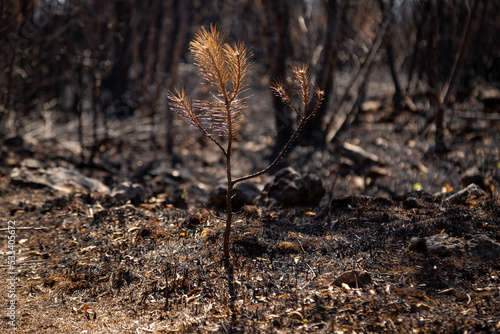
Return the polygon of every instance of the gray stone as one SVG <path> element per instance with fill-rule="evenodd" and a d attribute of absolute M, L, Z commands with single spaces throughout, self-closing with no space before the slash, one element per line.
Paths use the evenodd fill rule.
<path fill-rule="evenodd" d="M 467 187 L 472 184 L 476 184 L 477 185 L 483 190 L 487 191 L 489 181 L 488 180 L 486 176 L 482 173 L 481 173 L 477 167 L 473 167 L 468 169 L 461 174 L 461 180 L 463 187 Z"/>
<path fill-rule="evenodd" d="M 134 204 L 142 203 L 146 197 L 145 189 L 141 184 L 128 182 L 124 182 L 113 189 L 110 196 L 123 201 L 127 201 L 130 200 Z"/>
<path fill-rule="evenodd" d="M 254 200 L 260 195 L 261 191 L 258 186 L 253 183 L 249 181 L 242 181 L 244 182 L 237 183 L 233 189 L 232 204 L 233 210 L 238 211 L 245 205 L 253 204 Z"/>
<path fill-rule="evenodd" d="M 445 257 L 453 255 L 462 255 L 465 248 L 465 244 L 464 240 L 453 237 L 450 237 L 447 233 L 442 233 L 425 238 L 425 242 L 426 250 L 429 255 L 434 255 L 442 257 Z"/>
<path fill-rule="evenodd" d="M 412 237 L 409 243 L 408 248 L 410 250 L 416 252 L 425 253 L 427 250 L 426 242 L 425 238 L 417 237 Z"/>
<path fill-rule="evenodd" d="M 496 260 L 500 258 L 500 243 L 496 242 L 483 234 L 479 234 L 472 236 L 472 238 L 466 242 L 464 239 L 451 237 L 445 233 L 423 238 L 417 237 L 413 237 L 410 241 L 408 248 L 412 251 L 426 253 L 429 255 L 434 255 L 444 257 L 455 255 L 460 256 L 464 255 L 465 253 L 476 258 L 486 260 Z"/>
<path fill-rule="evenodd" d="M 99 180 L 84 176 L 77 171 L 68 169 L 63 167 L 53 167 L 45 169 L 41 168 L 35 170 L 25 167 L 17 168 L 18 167 L 12 169 L 10 176 L 12 181 L 27 184 L 35 184 L 41 186 L 46 186 L 59 191 L 68 193 L 75 192 L 93 192 L 108 193 L 110 189 Z"/>
<path fill-rule="evenodd" d="M 248 205 L 253 204 L 254 200 L 260 195 L 261 191 L 258 186 L 253 183 L 249 181 L 242 181 L 244 182 L 237 183 L 233 189 L 232 194 L 232 207 L 234 211 L 239 211 L 244 205 Z M 219 209 L 223 209 L 226 208 L 226 203 L 227 183 L 223 183 L 216 187 L 210 196 L 210 201 L 213 206 Z"/>
<path fill-rule="evenodd" d="M 483 259 L 494 260 L 500 258 L 500 243 L 494 241 L 485 235 L 481 234 L 473 236 L 468 242 L 468 247 L 471 255 L 477 258 Z"/>
<path fill-rule="evenodd" d="M 318 206 L 322 198 L 326 192 L 321 180 L 317 175 L 311 173 L 302 175 L 290 167 L 288 167 L 279 171 L 272 182 L 266 185 L 262 194 L 261 201 L 265 205 L 276 204 L 286 206 Z"/>

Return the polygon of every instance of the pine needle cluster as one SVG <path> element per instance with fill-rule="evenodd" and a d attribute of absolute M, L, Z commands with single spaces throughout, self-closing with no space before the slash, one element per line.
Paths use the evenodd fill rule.
<path fill-rule="evenodd" d="M 226 224 L 223 245 L 225 259 L 230 259 L 229 242 L 232 219 L 231 193 L 236 183 L 256 177 L 267 172 L 279 162 L 293 142 L 309 118 L 313 116 L 323 100 L 324 92 L 318 88 L 314 88 L 315 103 L 311 103 L 312 98 L 310 78 L 307 64 L 292 67 L 293 82 L 301 101 L 300 107 L 294 104 L 284 84 L 280 82 L 273 84 L 271 88 L 276 95 L 298 115 L 298 126 L 287 143 L 282 149 L 276 158 L 267 168 L 252 174 L 234 179 L 231 172 L 231 156 L 232 142 L 242 114 L 246 108 L 248 98 L 241 95 L 247 88 L 248 71 L 251 64 L 250 57 L 247 47 L 242 43 L 229 44 L 224 41 L 225 37 L 215 26 L 211 26 L 209 30 L 203 27 L 199 30 L 190 44 L 190 50 L 203 78 L 213 89 L 213 99 L 209 101 L 203 100 L 192 101 L 183 89 L 168 93 L 172 106 L 177 113 L 188 120 L 190 124 L 197 127 L 212 141 L 219 147 L 225 156 L 226 164 L 226 172 L 228 184 L 226 196 Z M 222 139 L 227 139 L 224 147 Z"/>
<path fill-rule="evenodd" d="M 241 43 L 231 45 L 224 42 L 224 37 L 213 25 L 209 30 L 201 28 L 190 45 L 190 50 L 193 55 L 195 63 L 206 82 L 214 88 L 213 101 L 198 100 L 192 103 L 184 90 L 169 94 L 169 98 L 173 102 L 173 106 L 177 113 L 199 128 L 213 141 L 227 154 L 227 149 L 222 147 L 217 137 L 226 137 L 233 138 L 238 127 L 241 114 L 246 108 L 247 97 L 240 96 L 246 89 L 250 60 L 246 46 Z"/>

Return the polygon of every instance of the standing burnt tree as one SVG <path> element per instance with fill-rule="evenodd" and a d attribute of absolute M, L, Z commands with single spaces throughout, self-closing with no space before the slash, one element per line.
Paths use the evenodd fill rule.
<path fill-rule="evenodd" d="M 52 1 L 0 1 L 0 137 L 50 135 L 51 123 L 69 124 L 72 119 L 78 119 L 81 125 L 70 129 L 81 144 L 79 162 L 111 166 L 109 149 L 113 144 L 109 130 L 113 120 L 137 117 L 141 125 L 136 131 L 150 132 L 143 135 L 153 158 L 164 149 L 174 157 L 175 122 L 164 94 L 180 79 L 179 64 L 189 62 L 187 50 L 189 40 L 199 26 L 216 23 L 232 34 L 247 41 L 259 65 L 257 75 L 265 75 L 270 81 L 286 77 L 289 66 L 309 58 L 312 77 L 325 91 L 324 101 L 297 140 L 305 144 L 322 144 L 329 142 L 354 123 L 359 105 L 363 100 L 363 90 L 367 90 L 370 70 L 375 69 L 394 81 L 395 102 L 416 93 L 415 87 L 424 88 L 436 111 L 429 124 L 435 124 L 436 148 L 443 147 L 448 119 L 446 110 L 456 101 L 470 95 L 477 80 L 493 83 L 500 81 L 499 59 L 500 5 L 497 1 L 471 0 L 362 1 L 318 0 L 242 2 L 221 0 L 179 1 L 168 0 Z M 276 130 L 276 148 L 286 141 L 298 121 L 293 113 L 274 98 L 272 108 Z M 348 80 L 339 84 L 339 73 Z M 373 66 L 386 61 L 388 66 Z M 44 123 L 42 128 L 35 126 L 36 122 Z"/>

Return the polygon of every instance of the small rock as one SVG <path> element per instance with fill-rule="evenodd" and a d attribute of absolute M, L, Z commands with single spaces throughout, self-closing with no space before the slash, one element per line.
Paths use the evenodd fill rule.
<path fill-rule="evenodd" d="M 275 177 L 273 183 L 269 184 L 264 190 L 265 192 L 267 189 L 268 196 L 277 200 L 283 204 L 287 205 L 291 205 L 298 204 L 301 193 L 301 175 L 290 167 L 287 167 L 278 172 Z"/>
<path fill-rule="evenodd" d="M 232 197 L 232 202 L 233 210 L 238 211 L 245 205 L 249 205 L 253 204 L 254 200 L 260 195 L 261 191 L 255 184 L 249 181 L 245 181 L 236 184 L 233 190 L 234 193 Z"/>
<path fill-rule="evenodd" d="M 46 186 L 59 191 L 68 193 L 75 192 L 93 192 L 108 193 L 110 189 L 99 180 L 84 176 L 77 171 L 68 169 L 63 167 L 53 167 L 45 169 L 41 168 L 35 170 L 24 167 L 19 168 L 17 167 L 12 169 L 10 176 L 12 181 L 27 184 L 33 184 L 41 186 Z"/>
<path fill-rule="evenodd" d="M 461 174 L 461 180 L 463 187 L 467 187 L 472 184 L 476 184 L 477 185 L 482 189 L 486 191 L 488 191 L 488 183 L 489 183 L 485 175 L 481 173 L 477 167 L 473 167 L 468 169 Z"/>
<path fill-rule="evenodd" d="M 408 248 L 410 250 L 415 252 L 424 253 L 427 251 L 426 242 L 425 238 L 416 237 L 412 237 L 409 243 Z"/>
<path fill-rule="evenodd" d="M 461 239 L 450 237 L 447 233 L 442 233 L 425 238 L 425 242 L 426 250 L 427 254 L 432 255 L 436 255 L 440 257 L 445 257 L 453 255 L 462 255 L 464 251 L 465 247 L 465 242 Z"/>
<path fill-rule="evenodd" d="M 500 258 L 500 243 L 494 241 L 485 235 L 479 234 L 474 236 L 468 241 L 468 245 L 471 255 L 477 258 L 483 259 L 494 260 Z"/>
<path fill-rule="evenodd" d="M 317 175 L 309 173 L 303 176 L 290 167 L 288 167 L 279 171 L 272 182 L 266 185 L 262 193 L 261 200 L 265 206 L 274 202 L 279 205 L 288 206 L 292 206 L 296 205 L 303 206 L 318 206 L 326 191 L 321 180 Z"/>
<path fill-rule="evenodd" d="M 500 258 L 500 243 L 494 241 L 485 235 L 481 234 L 476 235 L 466 242 L 462 239 L 449 236 L 445 233 L 423 238 L 417 237 L 413 237 L 410 241 L 408 249 L 412 251 L 426 253 L 430 255 L 436 255 L 441 257 L 445 257 L 453 255 L 462 256 L 466 251 L 472 256 L 481 259 L 495 260 Z"/>
<path fill-rule="evenodd" d="M 254 200 L 259 196 L 261 192 L 257 185 L 249 181 L 244 181 L 240 183 L 237 183 L 233 189 L 232 194 L 232 209 L 239 212 L 244 205 L 249 205 L 253 204 Z M 210 197 L 210 201 L 213 206 L 219 209 L 226 209 L 226 202 L 227 184 L 221 184 L 215 188 Z"/>
<path fill-rule="evenodd" d="M 370 274 L 364 271 L 356 270 L 351 270 L 343 273 L 337 278 L 333 281 L 333 285 L 341 287 L 343 283 L 346 284 L 352 288 L 361 288 L 372 282 Z"/>
<path fill-rule="evenodd" d="M 124 182 L 113 189 L 110 195 L 116 199 L 120 200 L 125 202 L 130 200 L 134 205 L 144 202 L 146 196 L 144 187 L 141 184 L 128 182 Z"/>
<path fill-rule="evenodd" d="M 326 191 L 324 187 L 321 179 L 316 174 L 308 173 L 303 178 L 302 189 L 304 197 L 303 199 L 306 205 L 318 206 Z"/>

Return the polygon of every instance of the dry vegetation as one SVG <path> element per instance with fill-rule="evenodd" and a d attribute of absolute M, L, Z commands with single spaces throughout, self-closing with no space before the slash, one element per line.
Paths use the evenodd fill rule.
<path fill-rule="evenodd" d="M 500 331 L 500 199 L 500 116 L 499 63 L 500 7 L 496 1 L 337 1 L 333 0 L 191 1 L 0 1 L 0 223 L 2 288 L 9 277 L 8 221 L 15 221 L 16 333 L 191 333 L 308 332 L 491 333 Z M 200 85 L 196 62 L 208 80 L 214 79 L 210 68 L 203 66 L 199 29 L 214 23 L 228 34 L 225 58 L 245 54 L 248 93 L 239 84 L 237 65 L 217 84 L 219 103 L 192 104 L 216 119 L 216 129 L 229 132 L 228 141 L 214 134 L 205 119 L 197 118 L 205 134 L 195 131 L 173 112 L 180 107 L 196 123 L 197 117 L 184 94 L 201 101 L 214 101 L 209 85 Z M 307 58 L 311 80 L 325 92 L 320 105 L 313 99 L 293 112 L 301 97 L 284 98 L 282 88 L 269 89 L 272 83 L 294 75 L 307 87 L 300 63 Z M 0 330 L 12 332 L 6 307 L 12 300 L 6 290 L 0 293 Z M 288 155 L 266 174 L 260 174 L 249 184 L 241 181 L 272 164 L 283 146 Z M 222 242 L 227 231 L 227 214 L 233 211 L 230 242 L 225 253 Z M 238 129 L 233 133 L 233 124 L 225 115 L 238 116 Z M 242 188 L 228 201 L 232 186 Z M 167 97 L 177 87 L 184 87 L 184 92 Z M 294 149 L 289 149 L 288 138 L 294 138 Z M 314 116 L 304 123 L 316 105 Z"/>

